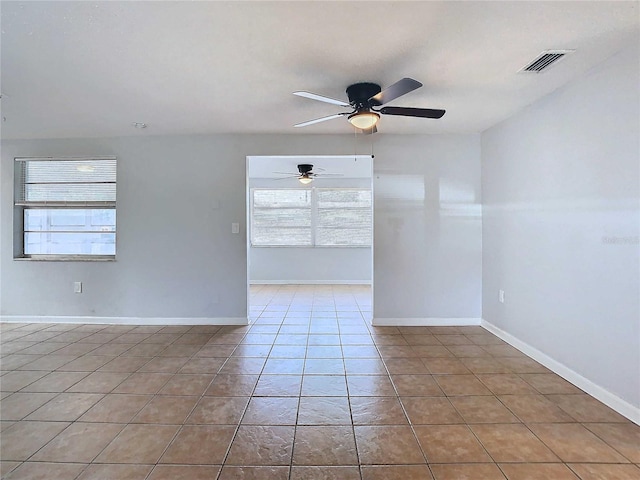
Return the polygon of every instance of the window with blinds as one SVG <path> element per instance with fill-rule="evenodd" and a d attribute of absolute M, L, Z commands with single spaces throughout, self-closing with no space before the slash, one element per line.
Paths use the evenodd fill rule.
<path fill-rule="evenodd" d="M 372 242 L 372 208 L 371 191 L 367 189 L 327 188 L 313 188 L 309 189 L 253 189 L 251 199 L 251 242 L 253 246 L 325 246 L 329 247 L 352 246 L 370 246 Z"/>
<path fill-rule="evenodd" d="M 22 219 L 23 237 L 22 256 L 27 257 L 97 257 L 114 258 L 116 251 L 116 172 L 117 162 L 115 157 L 48 158 L 15 158 L 18 182 L 14 203 Z"/>

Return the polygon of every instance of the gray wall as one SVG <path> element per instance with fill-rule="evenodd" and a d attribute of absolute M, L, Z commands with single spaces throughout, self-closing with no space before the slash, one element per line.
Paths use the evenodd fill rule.
<path fill-rule="evenodd" d="M 598 386 L 636 407 L 640 406 L 639 208 L 640 114 L 638 48 L 634 47 L 608 60 L 582 79 L 558 91 L 482 135 L 483 245 L 483 318 Z M 498 289 L 505 290 L 505 304 L 498 303 Z"/>
<path fill-rule="evenodd" d="M 479 203 L 480 135 L 397 136 L 380 134 L 375 136 L 331 135 L 238 135 L 107 138 L 2 142 L 0 216 L 1 240 L 0 263 L 0 315 L 14 319 L 18 316 L 61 316 L 134 317 L 131 321 L 154 318 L 207 319 L 246 318 L 247 251 L 246 246 L 246 155 L 314 155 L 367 154 L 374 148 L 374 183 L 382 185 L 381 195 L 375 194 L 374 257 L 376 307 L 384 317 L 480 317 L 481 276 L 480 219 L 475 216 L 471 226 L 465 217 L 441 216 L 438 183 L 445 180 L 453 186 L 450 190 L 472 191 Z M 86 155 L 117 155 L 119 163 L 118 179 L 117 262 L 42 262 L 13 260 L 12 241 L 13 156 Z M 422 178 L 425 194 L 417 202 L 412 198 L 409 213 L 403 213 L 404 193 L 395 198 L 393 191 L 402 175 Z M 84 293 L 73 294 L 73 281 L 83 281 Z M 231 222 L 241 223 L 240 235 L 231 234 Z"/>

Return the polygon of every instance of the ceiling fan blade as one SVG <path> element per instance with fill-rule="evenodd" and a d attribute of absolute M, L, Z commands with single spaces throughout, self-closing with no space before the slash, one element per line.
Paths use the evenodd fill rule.
<path fill-rule="evenodd" d="M 298 178 L 301 176 L 299 175 L 294 175 L 292 176 L 291 176 L 275 178 L 272 180 L 281 180 L 293 178 Z"/>
<path fill-rule="evenodd" d="M 271 172 L 274 174 L 283 175 L 298 176 L 299 174 L 291 172 Z"/>
<path fill-rule="evenodd" d="M 411 78 L 403 78 L 370 98 L 369 101 L 374 105 L 383 105 L 422 86 L 423 84 Z"/>
<path fill-rule="evenodd" d="M 294 125 L 294 127 L 302 127 L 322 122 L 330 120 L 341 117 L 342 116 L 346 114 L 335 114 L 329 116 L 323 117 L 305 122 Z"/>
<path fill-rule="evenodd" d="M 292 94 L 299 96 L 323 102 L 341 106 L 350 107 L 349 103 L 339 100 L 324 96 L 304 91 L 297 91 Z"/>
<path fill-rule="evenodd" d="M 309 174 L 314 176 L 312 177 L 327 177 L 331 176 L 333 177 L 344 176 L 344 174 L 323 173 L 318 173 L 316 174 Z"/>
<path fill-rule="evenodd" d="M 445 114 L 445 110 L 437 109 L 414 108 L 398 107 L 393 107 L 384 107 L 379 110 L 379 113 L 389 115 L 408 116 L 426 118 L 439 119 Z"/>

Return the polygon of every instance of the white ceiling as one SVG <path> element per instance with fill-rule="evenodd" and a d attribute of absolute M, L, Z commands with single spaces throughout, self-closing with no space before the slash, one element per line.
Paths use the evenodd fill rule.
<path fill-rule="evenodd" d="M 395 101 L 392 105 L 447 109 L 443 120 L 383 116 L 378 130 L 385 133 L 480 132 L 573 79 L 638 39 L 640 20 L 638 1 L 465 2 L 447 1 L 415 2 L 309 2 L 176 2 L 20 2 L 2 1 L 1 78 L 2 137 L 16 138 L 225 133 L 353 133 L 344 117 L 296 130 L 292 124 L 343 111 L 338 107 L 291 95 L 293 91 L 304 90 L 344 100 L 346 86 L 363 80 L 387 86 L 405 76 L 422 81 L 425 86 Z M 574 53 L 540 75 L 518 73 L 519 69 L 545 49 L 576 49 Z M 131 122 L 146 122 L 148 129 L 134 129 Z"/>

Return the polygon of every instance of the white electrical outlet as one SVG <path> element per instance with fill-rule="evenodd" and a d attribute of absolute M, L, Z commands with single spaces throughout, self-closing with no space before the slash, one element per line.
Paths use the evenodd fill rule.
<path fill-rule="evenodd" d="M 505 303 L 505 294 L 504 290 L 499 290 L 499 302 L 501 303 Z"/>
<path fill-rule="evenodd" d="M 239 232 L 239 223 L 232 223 L 232 233 L 234 234 L 238 234 Z"/>
<path fill-rule="evenodd" d="M 77 281 L 75 282 L 74 283 L 74 293 L 82 293 L 82 282 Z"/>

